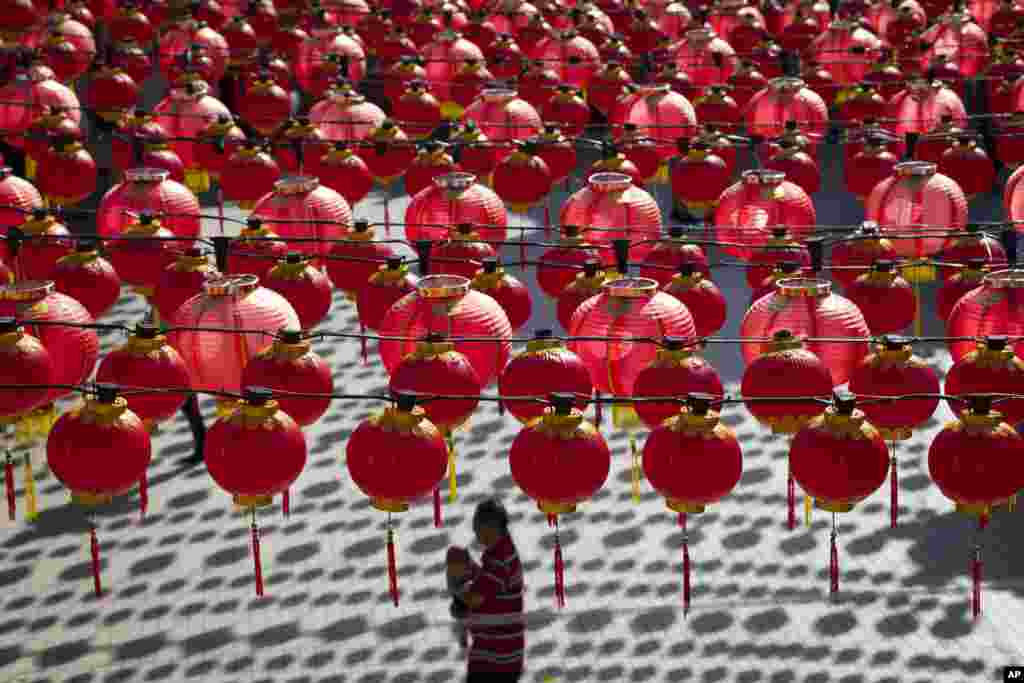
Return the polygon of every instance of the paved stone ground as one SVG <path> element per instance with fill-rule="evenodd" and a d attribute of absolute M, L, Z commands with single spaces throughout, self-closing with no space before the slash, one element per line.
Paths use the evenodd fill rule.
<path fill-rule="evenodd" d="M 967 566 L 973 530 L 929 481 L 926 456 L 931 437 L 950 413 L 944 408 L 901 453 L 901 527 L 889 530 L 887 487 L 839 521 L 842 593 L 834 603 L 827 597 L 828 518 L 818 511 L 811 528 L 785 529 L 785 446 L 735 407 L 723 417 L 744 443 L 744 477 L 734 493 L 691 523 L 695 599 L 688 618 L 681 612 L 681 533 L 657 496 L 647 488 L 639 505 L 631 503 L 627 437 L 603 427 L 616 456 L 611 477 L 596 498 L 562 523 L 568 594 L 566 609 L 554 609 L 550 530 L 510 477 L 505 455 L 519 425 L 487 404 L 459 440 L 459 500 L 444 507 L 445 527 L 434 530 L 429 503 L 413 509 L 398 522 L 401 607 L 391 606 L 387 592 L 383 514 L 373 510 L 348 478 L 341 459 L 346 438 L 372 405 L 339 401 L 309 433 L 310 463 L 293 489 L 292 516 L 285 521 L 276 506 L 262 515 L 267 597 L 255 598 L 247 523 L 205 473 L 178 462 L 192 451 L 188 426 L 179 417 L 159 434 L 151 473 L 151 513 L 140 523 L 133 496 L 98 515 L 107 596 L 97 601 L 92 594 L 85 520 L 50 474 L 37 473 L 43 511 L 34 524 L 2 522 L 0 534 L 0 680 L 22 683 L 131 683 L 191 680 L 302 683 L 439 683 L 460 680 L 464 658 L 452 634 L 443 587 L 443 555 L 448 544 L 469 542 L 472 507 L 487 495 L 499 495 L 510 508 L 528 583 L 528 681 L 734 681 L 878 683 L 1000 680 L 1002 665 L 1024 663 L 1024 560 L 1019 549 L 1019 511 L 995 517 L 986 536 L 984 614 L 977 624 L 969 620 Z M 387 379 L 376 359 L 363 366 L 356 342 L 316 344 L 331 362 L 338 386 L 354 392 L 381 392 Z M 825 157 L 825 190 L 815 198 L 822 224 L 853 224 L 862 219 L 861 209 L 843 192 L 834 149 Z M 749 295 L 738 270 L 719 269 L 715 277 L 732 304 L 724 335 L 735 335 Z M 734 390 L 742 369 L 737 347 L 713 344 L 708 355 Z M 339 296 L 324 328 L 357 330 L 353 310 Z M 127 295 L 108 318 L 130 324 L 143 316 L 142 301 Z M 975 200 L 974 219 L 997 219 L 1002 215 L 995 195 Z M 380 221 L 384 198 L 378 193 L 358 206 L 355 214 Z M 531 330 L 554 324 L 538 293 Z M 943 371 L 950 363 L 945 351 L 923 347 L 918 351 Z M 942 328 L 929 309 L 924 331 L 938 335 Z M 406 201 L 391 199 L 392 215 L 399 219 Z M 117 334 L 104 337 L 105 350 L 123 341 Z"/>

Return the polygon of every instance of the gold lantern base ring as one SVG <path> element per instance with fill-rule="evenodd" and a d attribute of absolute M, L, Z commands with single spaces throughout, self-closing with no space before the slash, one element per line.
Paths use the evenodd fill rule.
<path fill-rule="evenodd" d="M 698 504 L 675 499 L 667 499 L 666 504 L 667 508 L 677 513 L 696 514 L 700 514 L 705 512 L 706 506 L 702 504 Z"/>
<path fill-rule="evenodd" d="M 538 501 L 537 506 L 540 511 L 546 514 L 551 515 L 574 513 L 577 509 L 577 503 L 569 503 L 549 501 Z"/>
<path fill-rule="evenodd" d="M 955 504 L 955 512 L 977 517 L 986 516 L 991 516 L 994 507 L 999 505 L 980 504 L 960 503 L 959 502 Z"/>
<path fill-rule="evenodd" d="M 855 506 L 855 501 L 843 500 L 827 500 L 815 499 L 815 507 L 822 510 L 835 513 L 843 513 L 852 511 Z"/>
<path fill-rule="evenodd" d="M 273 495 L 234 495 L 233 500 L 235 505 L 246 509 L 267 507 L 273 504 Z"/>
<path fill-rule="evenodd" d="M 408 502 L 400 499 L 394 499 L 372 498 L 371 503 L 372 507 L 383 512 L 396 513 L 406 512 L 409 508 Z"/>
<path fill-rule="evenodd" d="M 85 507 L 96 507 L 111 503 L 114 497 L 109 494 L 100 494 L 92 492 L 78 491 L 71 491 L 71 501 L 75 504 Z"/>

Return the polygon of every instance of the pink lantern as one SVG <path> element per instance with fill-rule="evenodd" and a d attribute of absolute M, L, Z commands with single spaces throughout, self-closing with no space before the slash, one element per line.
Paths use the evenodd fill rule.
<path fill-rule="evenodd" d="M 832 292 L 830 283 L 813 279 L 795 278 L 780 281 L 776 291 L 761 298 L 752 305 L 744 317 L 740 329 L 740 337 L 758 339 L 758 341 L 744 341 L 741 345 L 745 363 L 749 365 L 762 354 L 773 350 L 771 339 L 776 332 L 787 330 L 795 335 L 814 339 L 843 337 L 858 339 L 863 338 L 864 342 L 846 341 L 806 341 L 806 348 L 817 356 L 830 371 L 835 387 L 847 382 L 853 371 L 869 351 L 868 340 L 870 332 L 864 317 L 853 302 Z"/>
<path fill-rule="evenodd" d="M 465 111 L 462 119 L 475 121 L 478 127 L 492 144 L 517 140 L 527 140 L 541 134 L 543 126 L 540 116 L 535 108 L 525 100 L 520 98 L 516 90 L 497 88 L 483 90 L 481 94 Z M 497 161 L 513 152 L 511 148 L 500 152 Z"/>
<path fill-rule="evenodd" d="M 472 224 L 485 241 L 502 241 L 506 240 L 507 211 L 500 197 L 493 191 L 476 181 L 476 176 L 470 173 L 456 172 L 436 177 L 432 185 L 419 192 L 408 206 L 405 215 L 405 230 L 407 239 L 412 242 L 423 240 L 440 241 L 447 236 L 450 226 L 462 224 Z"/>
<path fill-rule="evenodd" d="M 688 140 L 697 134 L 697 118 L 693 105 L 686 97 L 671 90 L 667 84 L 637 86 L 634 94 L 626 96 L 619 100 L 611 116 L 614 127 L 613 135 L 617 138 L 622 136 L 622 125 L 633 123 L 636 127 L 635 135 L 650 138 L 656 141 L 657 152 L 663 164 L 667 164 L 668 159 L 678 155 L 677 141 L 681 138 Z"/>
<path fill-rule="evenodd" d="M 453 89 L 455 78 L 470 62 L 481 64 L 485 63 L 485 56 L 478 46 L 452 30 L 448 29 L 437 34 L 436 39 L 422 49 L 422 56 L 425 62 L 426 78 L 430 91 L 441 103 L 443 117 L 456 120 L 463 111 L 463 107 L 455 100 Z"/>
<path fill-rule="evenodd" d="M 53 71 L 46 67 L 34 64 L 26 69 L 18 71 L 10 82 L 0 88 L 0 129 L 4 132 L 5 140 L 14 147 L 24 147 L 24 141 L 19 134 L 26 132 L 36 119 L 48 111 L 62 110 L 73 120 L 76 125 L 80 125 L 82 112 L 79 101 L 73 90 L 55 80 Z"/>
<path fill-rule="evenodd" d="M 155 118 L 168 134 L 170 147 L 177 154 L 185 168 L 186 178 L 185 185 L 196 194 L 210 190 L 210 179 L 207 171 L 201 168 L 199 146 L 204 143 L 198 139 L 204 131 L 222 117 L 232 121 L 231 112 L 222 102 L 211 95 L 209 85 L 202 81 L 191 81 L 179 88 L 174 88 L 154 109 Z"/>
<path fill-rule="evenodd" d="M 200 230 L 200 206 L 198 200 L 187 187 L 170 179 L 168 171 L 147 168 L 126 169 L 124 181 L 110 189 L 101 200 L 97 214 L 97 232 L 104 237 L 115 237 L 136 217 L 146 212 L 160 218 L 163 226 L 179 237 L 198 237 Z"/>
<path fill-rule="evenodd" d="M 685 38 L 679 45 L 672 57 L 680 70 L 688 74 L 694 86 L 700 89 L 712 85 L 726 83 L 738 67 L 738 59 L 732 47 L 724 40 L 716 35 L 713 29 L 705 27 L 687 31 Z"/>
<path fill-rule="evenodd" d="M 772 80 L 767 87 L 752 97 L 745 112 L 745 119 L 749 134 L 765 138 L 781 137 L 786 131 L 786 121 L 797 121 L 800 130 L 815 145 L 823 139 L 828 127 L 828 109 L 822 97 L 808 87 L 802 79 L 797 78 L 781 77 Z"/>
<path fill-rule="evenodd" d="M 786 180 L 785 174 L 779 171 L 755 169 L 743 172 L 740 181 L 726 190 L 722 195 L 715 213 L 716 237 L 719 241 L 736 244 L 722 247 L 725 252 L 745 260 L 751 258 L 752 250 L 766 245 L 773 235 L 773 228 L 788 227 L 791 236 L 800 241 L 810 236 L 816 223 L 816 212 L 810 198 L 804 190 L 797 185 Z"/>
<path fill-rule="evenodd" d="M 274 191 L 266 195 L 257 202 L 253 209 L 252 217 L 260 219 L 264 225 L 282 238 L 312 238 L 328 240 L 340 239 L 348 233 L 352 225 L 352 212 L 346 200 L 337 192 L 320 184 L 317 178 L 305 176 L 289 176 L 274 183 Z M 314 257 L 326 257 L 334 245 L 329 242 L 299 242 L 292 245 L 293 250 Z"/>
<path fill-rule="evenodd" d="M 314 104 L 310 110 L 309 117 L 310 123 L 317 127 L 327 140 L 344 141 L 356 141 L 365 139 L 386 120 L 387 116 L 380 108 L 355 91 L 350 84 L 344 83 L 328 91 L 323 99 Z"/>
<path fill-rule="evenodd" d="M 366 72 L 366 55 L 360 44 L 337 26 L 323 26 L 313 29 L 311 37 L 300 44 L 295 65 L 296 81 L 306 89 L 316 80 L 316 72 L 326 60 L 327 55 L 337 55 L 347 62 L 347 72 L 342 75 L 354 82 L 362 80 Z"/>
<path fill-rule="evenodd" d="M 852 86 L 864 81 L 866 75 L 880 58 L 882 41 L 870 31 L 854 21 L 837 20 L 832 22 L 828 29 L 814 40 L 810 48 L 818 63 L 825 65 L 838 85 Z"/>
<path fill-rule="evenodd" d="M 560 82 L 568 84 L 576 88 L 586 90 L 594 76 L 600 68 L 601 62 L 598 48 L 589 40 L 572 29 L 543 42 L 532 55 L 533 58 L 552 66 L 559 78 Z"/>
<path fill-rule="evenodd" d="M 661 214 L 656 200 L 646 191 L 633 184 L 631 178 L 627 174 L 602 172 L 590 176 L 587 186 L 574 193 L 563 204 L 560 215 L 560 224 L 580 226 L 587 241 L 596 245 L 607 245 L 617 239 L 631 240 L 630 260 L 640 263 L 655 246 L 653 242 L 661 237 Z"/>
<path fill-rule="evenodd" d="M 190 370 L 193 387 L 241 392 L 244 366 L 261 351 L 273 343 L 275 334 L 282 328 L 300 329 L 300 321 L 293 307 L 279 294 L 259 285 L 259 279 L 253 275 L 226 276 L 206 282 L 201 293 L 186 301 L 167 321 L 170 327 L 207 328 L 247 331 L 234 332 L 178 330 L 168 334 L 168 341 L 180 354 Z"/>
<path fill-rule="evenodd" d="M 982 280 L 982 285 L 965 294 L 954 307 L 947 322 L 947 334 L 952 337 L 967 337 L 972 339 L 968 341 L 953 341 L 949 343 L 950 354 L 955 363 L 977 349 L 977 338 L 993 336 L 1009 336 L 1012 340 L 1013 351 L 1020 357 L 1024 352 L 1024 321 L 1024 269 L 1010 269 L 989 274 Z"/>
<path fill-rule="evenodd" d="M 920 40 L 928 46 L 923 56 L 921 65 L 922 71 L 926 70 L 935 59 L 940 58 L 952 61 L 962 78 L 969 79 L 976 77 L 987 68 L 989 61 L 988 37 L 984 29 L 972 20 L 970 13 L 959 11 L 953 11 L 939 17 L 936 23 L 921 35 Z"/>
<path fill-rule="evenodd" d="M 929 81 L 923 79 L 910 82 L 905 89 L 896 94 L 890 101 L 888 114 L 891 130 L 901 136 L 909 133 L 926 134 L 939 127 L 945 116 L 951 117 L 951 123 L 962 129 L 969 128 L 969 122 L 964 104 L 958 94 L 939 81 Z"/>

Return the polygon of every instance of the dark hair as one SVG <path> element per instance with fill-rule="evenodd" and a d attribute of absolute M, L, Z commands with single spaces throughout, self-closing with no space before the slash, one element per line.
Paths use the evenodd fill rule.
<path fill-rule="evenodd" d="M 474 513 L 473 522 L 474 527 L 483 526 L 494 528 L 504 533 L 508 532 L 509 517 L 507 511 L 500 501 L 494 498 L 489 498 L 478 504 Z"/>

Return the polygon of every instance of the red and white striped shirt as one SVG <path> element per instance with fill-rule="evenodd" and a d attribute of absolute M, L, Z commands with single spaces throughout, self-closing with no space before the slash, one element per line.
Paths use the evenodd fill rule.
<path fill-rule="evenodd" d="M 483 603 L 471 612 L 467 621 L 472 635 L 472 643 L 469 654 L 468 667 L 470 671 L 503 672 L 522 672 L 524 663 L 525 641 L 525 621 L 523 617 L 523 600 L 524 584 L 522 567 L 515 547 L 510 535 L 506 535 L 498 543 L 482 552 L 480 569 L 465 590 L 483 596 Z"/>

